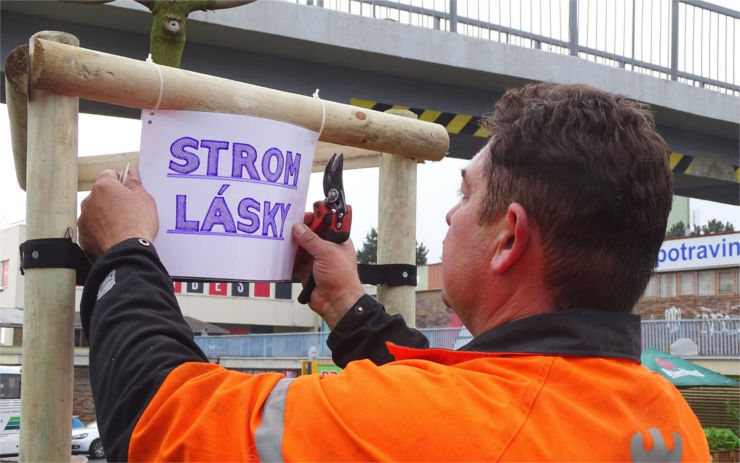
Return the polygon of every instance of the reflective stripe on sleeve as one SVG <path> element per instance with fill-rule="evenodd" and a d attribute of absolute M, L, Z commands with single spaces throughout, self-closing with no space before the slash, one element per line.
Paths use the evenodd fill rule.
<path fill-rule="evenodd" d="M 283 378 L 278 381 L 269 395 L 263 407 L 262 419 L 260 424 L 254 434 L 257 451 L 261 462 L 282 462 L 282 441 L 284 426 L 284 416 L 287 391 L 289 386 L 293 380 L 292 378 Z"/>

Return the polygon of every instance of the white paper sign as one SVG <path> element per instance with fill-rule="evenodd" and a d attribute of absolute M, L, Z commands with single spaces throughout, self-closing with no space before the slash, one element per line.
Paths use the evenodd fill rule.
<path fill-rule="evenodd" d="M 142 112 L 142 130 L 140 156 L 140 172 L 144 186 L 156 199 L 159 217 L 159 232 L 155 242 L 159 256 L 172 276 L 256 281 L 263 280 L 275 281 L 291 279 L 293 262 L 297 246 L 292 239 L 291 228 L 294 223 L 303 221 L 307 191 L 318 133 L 286 123 L 247 116 L 187 111 L 157 111 L 155 115 L 146 110 Z"/>

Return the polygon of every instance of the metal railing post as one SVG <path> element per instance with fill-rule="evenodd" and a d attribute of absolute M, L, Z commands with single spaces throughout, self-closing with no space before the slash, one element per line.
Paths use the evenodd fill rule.
<path fill-rule="evenodd" d="M 450 0 L 450 32 L 457 32 L 457 0 Z"/>
<path fill-rule="evenodd" d="M 671 26 L 672 24 L 671 37 L 671 80 L 676 81 L 678 77 L 678 50 L 679 52 L 678 43 L 679 35 L 678 31 L 679 25 L 679 0 L 672 0 L 672 19 Z"/>
<path fill-rule="evenodd" d="M 578 56 L 579 41 L 578 26 L 578 9 L 577 0 L 570 0 L 569 5 L 569 35 L 570 55 L 574 56 Z"/>

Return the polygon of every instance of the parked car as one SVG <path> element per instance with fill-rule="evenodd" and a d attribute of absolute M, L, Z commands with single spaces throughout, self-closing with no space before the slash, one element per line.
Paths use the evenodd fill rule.
<path fill-rule="evenodd" d="M 105 457 L 105 454 L 97 426 L 97 422 L 92 422 L 83 428 L 73 429 L 72 434 L 72 454 L 84 453 L 88 454 L 93 459 L 101 459 Z"/>
<path fill-rule="evenodd" d="M 79 420 L 80 419 L 76 416 L 73 416 L 72 419 L 72 429 L 84 428 L 85 426 L 83 422 Z"/>

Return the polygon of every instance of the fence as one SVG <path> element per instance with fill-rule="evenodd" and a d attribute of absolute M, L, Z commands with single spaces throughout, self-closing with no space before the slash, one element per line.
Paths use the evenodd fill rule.
<path fill-rule="evenodd" d="M 441 30 L 484 39 L 575 56 L 604 64 L 740 96 L 740 61 L 735 50 L 740 48 L 740 12 L 699 0 L 398 0 L 284 0 L 417 27 Z"/>
<path fill-rule="evenodd" d="M 740 357 L 740 318 L 712 319 L 670 321 L 660 320 L 642 321 L 642 349 L 653 347 L 667 352 L 671 344 L 680 338 L 690 338 L 698 345 L 698 356 Z M 200 336 L 195 338 L 196 342 L 209 357 L 288 357 L 307 358 L 310 349 L 315 348 L 320 358 L 331 358 L 331 353 L 326 346 L 327 332 L 317 333 L 264 334 L 229 336 Z M 456 349 L 468 342 L 473 337 L 463 328 L 420 329 L 429 339 L 430 347 Z"/>
<path fill-rule="evenodd" d="M 671 344 L 680 338 L 689 338 L 697 344 L 699 356 L 740 357 L 740 318 L 710 318 L 706 319 L 666 321 L 662 320 L 642 321 L 642 343 L 643 349 L 653 347 L 668 352 Z"/>

